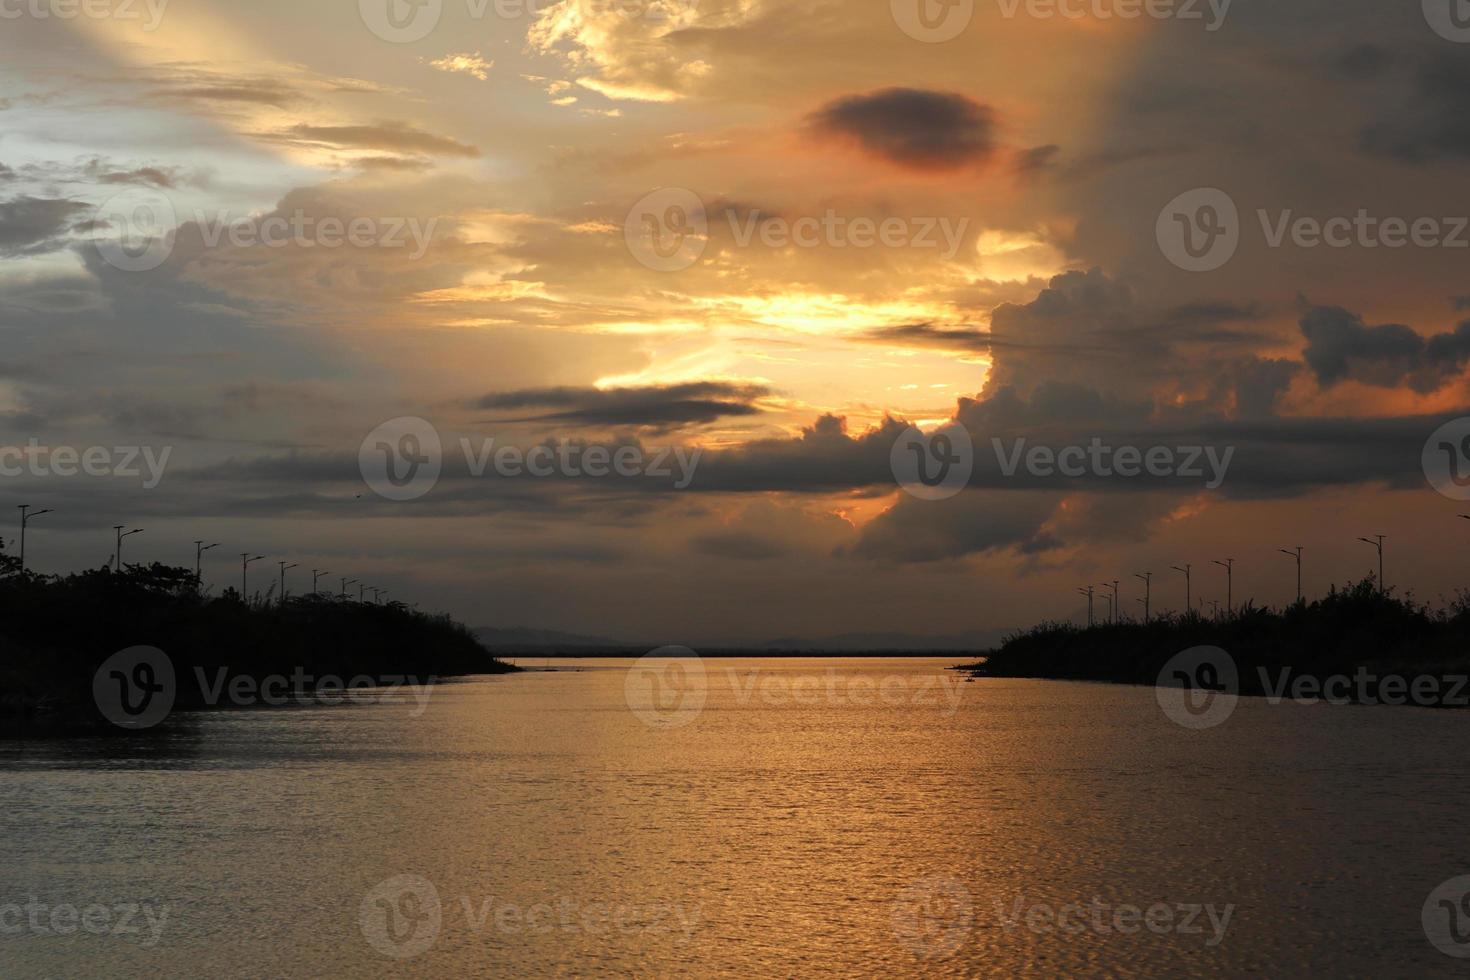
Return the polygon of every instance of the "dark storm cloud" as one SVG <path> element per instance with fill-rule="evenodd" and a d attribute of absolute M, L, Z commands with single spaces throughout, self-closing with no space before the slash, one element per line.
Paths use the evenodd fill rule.
<path fill-rule="evenodd" d="M 988 160 L 995 150 L 993 110 L 963 95 L 908 88 L 892 88 L 864 95 L 848 96 L 827 104 L 808 117 L 812 129 L 819 134 L 850 139 L 867 152 L 903 166 L 919 169 L 954 169 Z"/>
<path fill-rule="evenodd" d="M 1470 159 L 1470 52 L 1461 48 L 1453 51 L 1439 50 L 1418 57 L 1412 66 L 1408 93 L 1401 106 L 1390 115 L 1366 127 L 1361 133 L 1360 144 L 1367 153 L 1393 158 L 1405 163 L 1421 165 L 1448 159 Z M 1392 62 L 1373 63 L 1372 80 L 1375 85 L 1383 84 L 1378 77 L 1387 72 Z"/>
<path fill-rule="evenodd" d="M 1243 419 L 1259 419 L 1273 416 L 1279 399 L 1289 388 L 1294 378 L 1301 373 L 1303 366 L 1300 362 L 1284 359 L 1265 359 L 1250 356 L 1223 367 L 1218 387 L 1234 394 L 1233 416 Z"/>
<path fill-rule="evenodd" d="M 1121 345 L 1145 345 L 1159 352 L 1171 344 L 1189 341 L 1236 344 L 1258 341 L 1257 333 L 1224 326 L 1230 323 L 1258 321 L 1263 315 L 1253 306 L 1216 301 L 1188 304 L 1155 314 L 1133 314 L 1129 321 L 1116 316 L 1099 322 L 1087 331 L 1092 342 L 1042 342 L 1023 330 L 986 331 L 931 323 L 902 324 L 870 330 L 858 337 L 865 342 L 907 345 L 963 352 L 1001 352 L 1009 350 L 1042 354 L 1084 356 L 1101 352 L 1116 352 Z"/>
<path fill-rule="evenodd" d="M 966 352 L 989 352 L 993 342 L 990 334 L 979 330 L 949 327 L 928 323 L 897 325 L 869 330 L 858 338 L 871 343 L 911 346 Z"/>
<path fill-rule="evenodd" d="M 919 501 L 900 494 L 886 514 L 865 526 L 847 553 L 875 561 L 928 562 L 999 550 L 1034 558 L 1080 543 L 1116 538 L 1140 539 L 1185 496 L 1204 494 L 1224 499 L 1287 499 L 1325 488 L 1377 484 L 1397 488 L 1422 488 L 1421 456 L 1424 439 L 1447 418 L 1217 420 L 1188 426 L 1076 418 L 1086 393 L 1072 393 L 1079 401 L 1043 425 L 1035 411 L 1014 427 L 992 413 L 989 419 L 961 411 L 975 449 L 969 490 L 946 502 Z M 141 514 L 347 518 L 519 515 L 528 520 L 581 519 L 594 512 L 601 521 L 642 524 L 673 507 L 687 509 L 703 496 L 759 492 L 885 497 L 896 493 L 890 453 L 907 424 L 895 419 L 853 436 L 840 418 L 825 415 L 798 436 L 704 452 L 689 488 L 676 492 L 666 479 L 555 476 L 544 479 L 475 475 L 446 433 L 443 475 L 430 494 L 407 505 L 378 499 L 363 483 L 356 450 L 274 452 L 195 466 L 181 450 L 168 477 L 168 494 L 151 496 Z M 1000 460 L 1022 437 L 1030 447 L 1087 446 L 1094 438 L 1111 447 L 1209 447 L 1230 457 L 1224 481 L 1212 491 L 1204 486 L 1211 464 L 1201 459 L 1202 476 L 1125 477 L 1095 472 L 1076 478 L 1006 469 Z M 780 557 L 790 544 L 779 536 L 726 528 L 690 541 L 695 552 L 730 559 L 759 562 Z M 1112 515 L 1099 525 L 1088 513 Z"/>
<path fill-rule="evenodd" d="M 1043 529 L 1059 503 L 1058 494 L 1027 493 L 965 494 L 938 503 L 910 498 L 899 499 L 895 506 L 865 526 L 851 553 L 863 558 L 905 562 L 927 562 L 957 558 L 972 554 L 1011 549 L 1023 554 L 1039 554 L 1062 544 Z"/>
<path fill-rule="evenodd" d="M 1394 388 L 1406 385 L 1421 394 L 1436 391 L 1455 379 L 1470 360 L 1470 321 L 1462 322 L 1454 331 L 1426 338 L 1410 327 L 1401 324 L 1367 325 L 1361 317 L 1342 308 L 1325 306 L 1312 308 L 1300 321 L 1301 332 L 1308 342 L 1302 356 L 1324 388 L 1350 380 L 1377 387 Z"/>
<path fill-rule="evenodd" d="M 726 417 L 752 416 L 760 412 L 756 400 L 771 393 L 766 387 L 722 382 L 701 382 L 675 385 L 609 389 L 566 387 L 534 389 L 490 394 L 478 400 L 474 407 L 486 410 L 550 409 L 519 417 L 493 420 L 501 422 L 558 422 L 584 426 L 635 426 L 667 428 L 710 423 Z"/>
<path fill-rule="evenodd" d="M 64 246 L 62 236 L 75 219 L 89 208 L 86 204 L 74 200 L 19 197 L 0 204 L 0 256 L 15 257 L 54 251 Z"/>
<path fill-rule="evenodd" d="M 991 432 L 1070 423 L 1090 423 L 1098 425 L 1116 422 L 1141 423 L 1153 414 L 1153 401 L 1147 397 L 1129 399 L 1072 383 L 1045 381 L 1035 387 L 1028 398 L 1022 397 L 1013 386 L 1003 386 L 979 400 L 962 399 L 956 416 L 970 428 L 979 432 Z"/>
<path fill-rule="evenodd" d="M 1054 492 L 988 490 L 963 494 L 945 501 L 929 502 L 906 496 L 862 529 L 857 544 L 849 550 L 857 556 L 888 562 L 919 563 L 953 560 L 976 554 L 1008 552 L 1022 561 L 1016 566 L 1018 576 L 1036 567 L 1051 552 L 1083 545 L 1090 546 L 1147 540 L 1156 525 L 1178 506 L 1178 496 L 1167 493 L 1091 494 L 1083 496 Z"/>
<path fill-rule="evenodd" d="M 1201 490 L 1204 480 L 1178 476 L 1125 478 L 1094 474 L 1073 478 L 1028 474 L 1023 467 L 1007 475 L 991 441 L 998 438 L 1011 452 L 1014 440 L 1026 438 L 1028 446 L 1087 446 L 1094 438 L 1114 447 L 1205 446 L 1236 449 L 1220 494 L 1243 497 L 1291 496 L 1317 488 L 1379 482 L 1399 487 L 1423 486 L 1421 454 L 1425 438 L 1451 416 L 1380 419 L 1203 419 L 1190 424 L 1164 424 L 1135 418 L 1143 406 L 1122 400 L 1104 403 L 1103 418 L 1079 418 L 1091 403 L 1088 393 L 1071 389 L 1035 405 L 1021 402 L 1013 414 L 1007 415 L 1004 396 L 962 404 L 959 415 L 975 447 L 975 467 L 969 486 L 978 489 L 1098 491 Z M 828 493 L 843 491 L 888 492 L 895 486 L 890 461 L 893 446 L 908 424 L 892 419 L 860 435 L 850 435 L 842 419 L 826 415 L 796 438 L 755 442 L 742 447 L 706 453 L 690 491 L 721 492 L 779 491 Z"/>

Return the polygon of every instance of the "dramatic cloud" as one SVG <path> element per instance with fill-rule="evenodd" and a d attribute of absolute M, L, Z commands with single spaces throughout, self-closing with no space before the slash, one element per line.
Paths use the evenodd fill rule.
<path fill-rule="evenodd" d="M 985 161 L 995 152 L 993 110 L 963 95 L 906 88 L 892 88 L 868 94 L 842 98 L 825 105 L 810 116 L 809 122 L 815 133 L 851 141 L 870 154 L 912 169 L 951 170 Z"/>
<path fill-rule="evenodd" d="M 1451 52 L 1436 51 L 1413 64 L 1409 91 L 1404 104 L 1390 116 L 1367 127 L 1361 135 L 1362 147 L 1370 153 L 1390 157 L 1409 164 L 1421 165 L 1448 159 L 1470 159 L 1470 54 L 1458 50 Z M 1380 85 L 1380 77 L 1392 62 L 1388 53 L 1376 47 L 1351 54 L 1344 67 Z"/>
<path fill-rule="evenodd" d="M 78 217 L 89 210 L 86 204 L 73 200 L 20 197 L 0 204 L 0 256 L 15 257 L 54 251 L 64 246 L 63 235 Z"/>
<path fill-rule="evenodd" d="M 1219 378 L 1218 368 L 1191 355 L 1206 350 L 1215 361 L 1245 358 L 1262 340 L 1253 330 L 1241 329 L 1240 324 L 1253 324 L 1261 315 L 1253 307 L 1231 302 L 1199 301 L 1159 311 L 1138 303 L 1131 287 L 1094 269 L 1057 276 L 1028 304 L 1004 304 L 992 312 L 989 346 L 994 358 L 987 394 L 1011 388 L 1025 398 L 1039 385 L 1065 385 L 1118 394 L 1114 401 L 1138 405 L 1168 389 L 1205 389 Z"/>
<path fill-rule="evenodd" d="M 909 497 L 900 498 L 896 505 L 864 528 L 854 552 L 859 557 L 910 562 L 936 561 L 1001 549 L 1014 549 L 1021 553 L 1036 553 L 1056 547 L 1060 544 L 1042 530 L 1059 503 L 1059 494 L 1009 492 L 967 493 L 936 504 Z"/>
<path fill-rule="evenodd" d="M 1392 388 L 1405 385 L 1421 393 L 1435 392 L 1459 375 L 1470 360 L 1470 321 L 1463 322 L 1452 332 L 1425 338 L 1410 327 L 1399 324 L 1368 326 L 1360 316 L 1338 307 L 1314 307 L 1300 321 L 1301 330 L 1308 343 L 1302 355 L 1323 387 L 1350 380 L 1377 387 Z"/>
<path fill-rule="evenodd" d="M 727 417 L 750 416 L 761 412 L 755 401 L 771 392 L 763 386 L 713 382 L 703 382 L 666 386 L 603 389 L 560 387 L 491 394 L 480 399 L 475 407 L 488 410 L 547 409 L 551 411 L 510 419 L 495 419 L 501 422 L 557 422 L 583 426 L 633 426 L 668 428 L 711 423 Z"/>

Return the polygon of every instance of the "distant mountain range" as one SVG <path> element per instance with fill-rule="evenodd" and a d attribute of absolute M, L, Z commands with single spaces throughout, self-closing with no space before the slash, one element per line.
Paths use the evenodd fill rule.
<path fill-rule="evenodd" d="M 921 636 L 903 633 L 853 633 L 814 638 L 781 637 L 761 642 L 727 640 L 700 644 L 696 649 L 728 651 L 859 652 L 977 651 L 998 646 L 1010 630 L 992 630 L 934 636 Z M 503 628 L 482 627 L 472 631 L 476 639 L 489 649 L 499 651 L 561 649 L 571 651 L 623 651 L 646 652 L 663 644 L 632 641 L 525 627 Z"/>
<path fill-rule="evenodd" d="M 632 645 L 605 637 L 595 637 L 557 631 L 527 628 L 501 628 L 481 627 L 470 631 L 481 644 L 490 649 L 539 648 L 556 647 L 618 649 Z"/>

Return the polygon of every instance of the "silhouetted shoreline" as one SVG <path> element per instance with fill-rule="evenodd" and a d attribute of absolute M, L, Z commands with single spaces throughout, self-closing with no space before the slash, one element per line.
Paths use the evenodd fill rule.
<path fill-rule="evenodd" d="M 1367 704 L 1411 704 L 1429 707 L 1470 707 L 1470 602 L 1463 594 L 1441 611 L 1380 592 L 1371 578 L 1309 603 L 1298 603 L 1279 610 L 1247 606 L 1214 620 L 1197 614 L 1160 616 L 1148 622 L 1129 621 L 1081 627 L 1068 623 L 1045 623 L 1011 637 L 976 663 L 962 668 L 975 677 L 1060 679 L 1157 686 L 1166 667 L 1184 651 L 1211 646 L 1225 652 L 1238 678 L 1238 694 L 1295 700 L 1325 700 Z"/>
<path fill-rule="evenodd" d="M 154 659 L 166 659 L 173 680 L 168 694 L 173 712 L 301 702 L 303 696 L 342 697 L 345 688 L 358 694 L 370 684 L 396 688 L 429 685 L 442 678 L 516 671 L 482 647 L 465 627 L 446 616 L 427 615 L 398 603 L 377 604 L 317 595 L 243 600 L 232 588 L 216 598 L 199 591 L 193 571 L 159 564 L 127 567 L 120 573 L 104 569 L 62 576 L 42 576 L 20 571 L 14 559 L 0 553 L 0 736 L 127 732 L 109 720 L 93 685 L 104 665 L 121 650 L 149 648 Z"/>

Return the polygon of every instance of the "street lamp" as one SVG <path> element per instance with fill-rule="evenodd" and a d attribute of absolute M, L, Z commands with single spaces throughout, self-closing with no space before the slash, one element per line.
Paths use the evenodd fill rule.
<path fill-rule="evenodd" d="M 330 573 L 326 570 L 321 570 L 313 569 L 312 574 L 313 578 L 312 583 L 312 591 L 313 595 L 317 595 L 319 591 L 318 588 L 318 581 L 320 577 Z"/>
<path fill-rule="evenodd" d="M 121 545 L 122 539 L 133 534 L 142 533 L 144 529 L 136 529 L 124 531 L 125 525 L 113 526 L 116 534 L 115 553 L 116 572 L 120 573 L 122 567 L 121 558 Z"/>
<path fill-rule="evenodd" d="M 1112 595 L 1110 598 L 1110 623 L 1116 624 L 1118 617 L 1118 581 L 1110 583 L 1102 583 L 1101 588 L 1112 588 Z"/>
<path fill-rule="evenodd" d="M 1227 572 L 1227 616 L 1233 614 L 1233 564 L 1235 559 L 1229 558 L 1223 561 L 1214 560 L 1213 563 L 1225 568 Z"/>
<path fill-rule="evenodd" d="M 242 562 L 242 588 L 241 592 L 242 600 L 248 604 L 248 566 L 255 561 L 263 560 L 265 556 L 258 555 L 252 556 L 247 552 L 241 554 Z"/>
<path fill-rule="evenodd" d="M 1192 565 L 1187 563 L 1184 567 L 1176 566 L 1170 566 L 1175 570 L 1182 572 L 1186 578 L 1186 613 L 1190 612 L 1193 608 L 1192 599 L 1191 575 Z"/>
<path fill-rule="evenodd" d="M 195 540 L 196 546 L 196 586 L 202 583 L 201 569 L 203 552 L 221 546 L 221 543 L 213 543 L 208 545 L 204 545 L 202 540 Z"/>
<path fill-rule="evenodd" d="M 341 577 L 341 592 L 340 597 L 342 600 L 346 600 L 348 596 L 347 591 L 347 585 L 356 584 L 358 580 L 349 580 L 345 577 Z"/>
<path fill-rule="evenodd" d="M 279 561 L 280 571 L 280 588 L 281 594 L 280 601 L 283 606 L 286 599 L 286 576 L 285 574 L 288 569 L 298 567 L 296 563 L 288 563 L 285 561 Z"/>
<path fill-rule="evenodd" d="M 1090 629 L 1094 624 L 1094 586 L 1090 585 L 1084 588 L 1078 588 L 1077 592 L 1082 595 L 1086 596 L 1088 600 L 1088 625 Z"/>
<path fill-rule="evenodd" d="M 21 572 L 25 571 L 25 539 L 26 529 L 29 519 L 55 512 L 50 509 L 40 510 L 33 514 L 27 514 L 31 505 L 18 505 L 21 512 L 21 525 L 19 544 L 19 559 Z"/>
<path fill-rule="evenodd" d="M 1151 618 L 1150 605 L 1151 607 L 1151 572 L 1140 573 L 1135 573 L 1135 577 L 1145 581 L 1146 590 L 1143 602 L 1145 613 L 1144 621 L 1147 625 Z"/>
<path fill-rule="evenodd" d="M 1281 553 L 1295 559 L 1297 573 L 1296 600 L 1298 604 L 1302 603 L 1303 596 L 1302 589 L 1302 556 L 1303 548 L 1299 545 L 1295 550 L 1279 549 Z"/>
<path fill-rule="evenodd" d="M 1378 555 L 1378 580 L 1379 590 L 1382 595 L 1386 590 L 1386 584 L 1384 580 L 1383 557 L 1383 541 L 1386 536 L 1382 534 L 1374 535 L 1375 541 L 1365 537 L 1359 537 L 1357 540 L 1376 547 Z"/>

